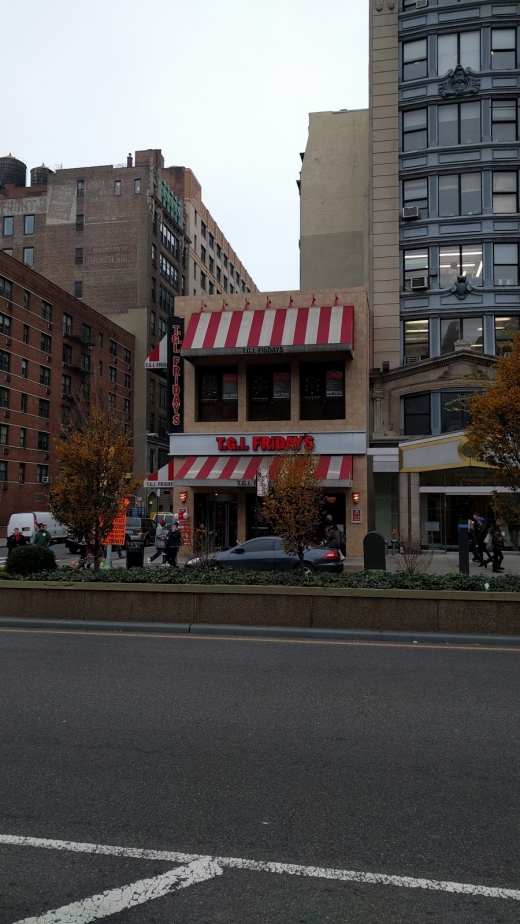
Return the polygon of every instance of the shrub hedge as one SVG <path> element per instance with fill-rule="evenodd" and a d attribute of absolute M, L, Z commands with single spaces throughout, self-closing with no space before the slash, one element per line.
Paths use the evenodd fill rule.
<path fill-rule="evenodd" d="M 48 572 L 53 572 L 57 567 L 55 555 L 52 550 L 33 545 L 26 545 L 11 550 L 8 554 L 7 560 L 5 566 L 6 577 L 16 575 L 24 577 L 30 577 L 35 573 Z"/>
<path fill-rule="evenodd" d="M 315 574 L 303 578 L 296 572 L 274 572 L 191 569 L 142 568 L 103 570 L 97 573 L 90 571 L 80 571 L 71 567 L 65 567 L 55 571 L 45 571 L 19 576 L 32 580 L 74 583 L 166 584 L 187 585 L 191 584 L 218 585 L 298 586 L 332 588 L 356 588 L 467 591 L 520 592 L 520 576 L 507 574 L 496 577 L 454 573 L 443 575 L 420 575 L 414 576 L 378 571 L 362 571 L 335 575 Z M 17 578 L 10 570 L 0 572 L 0 580 Z"/>

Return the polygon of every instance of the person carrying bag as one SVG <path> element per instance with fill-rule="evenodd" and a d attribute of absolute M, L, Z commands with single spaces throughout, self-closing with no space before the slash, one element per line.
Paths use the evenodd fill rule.
<path fill-rule="evenodd" d="M 163 518 L 160 522 L 156 529 L 155 544 L 156 551 L 154 555 L 148 558 L 147 564 L 149 565 L 159 557 L 159 556 L 163 554 L 166 544 L 167 537 L 166 522 Z"/>

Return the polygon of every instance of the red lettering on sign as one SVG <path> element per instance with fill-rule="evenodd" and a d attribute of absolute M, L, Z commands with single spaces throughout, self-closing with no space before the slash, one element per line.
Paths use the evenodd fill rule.
<path fill-rule="evenodd" d="M 253 436 L 252 441 L 252 447 L 253 451 L 257 451 L 260 447 L 261 439 L 259 436 Z"/>
<path fill-rule="evenodd" d="M 306 434 L 304 437 L 304 445 L 305 449 L 310 451 L 314 449 L 314 439 L 310 434 Z"/>
<path fill-rule="evenodd" d="M 225 451 L 226 449 L 226 439 L 223 437 L 216 437 L 219 452 L 220 451 Z"/>

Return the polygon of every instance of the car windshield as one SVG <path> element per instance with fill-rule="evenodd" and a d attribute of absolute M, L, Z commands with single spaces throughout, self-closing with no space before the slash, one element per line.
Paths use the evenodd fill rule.
<path fill-rule="evenodd" d="M 141 526 L 141 522 L 140 518 L 131 517 L 126 519 L 126 523 L 127 527 L 134 527 L 138 528 Z"/>

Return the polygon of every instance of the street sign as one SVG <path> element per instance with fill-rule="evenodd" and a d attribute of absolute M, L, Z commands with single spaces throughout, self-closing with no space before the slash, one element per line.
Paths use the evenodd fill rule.
<path fill-rule="evenodd" d="M 126 525 L 126 511 L 119 515 L 115 520 L 111 531 L 105 541 L 106 545 L 125 545 Z"/>

